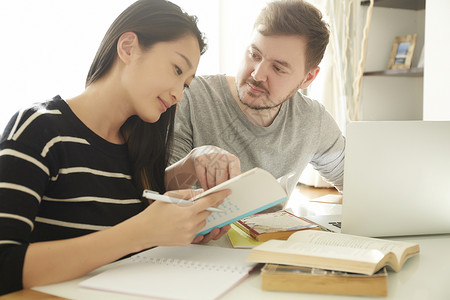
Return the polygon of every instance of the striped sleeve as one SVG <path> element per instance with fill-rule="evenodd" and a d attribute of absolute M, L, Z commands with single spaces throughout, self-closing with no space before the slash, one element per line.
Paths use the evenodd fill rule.
<path fill-rule="evenodd" d="M 2 149 L 0 153 L 0 224 L 15 222 L 20 222 L 21 227 L 28 229 L 20 235 L 21 240 L 25 240 L 34 227 L 33 222 L 42 199 L 43 192 L 49 179 L 49 172 L 47 167 L 41 162 L 27 154 L 18 150 Z M 16 231 L 9 234 L 17 235 Z M 5 244 L 4 240 L 0 240 L 0 243 Z M 3 229 L 0 234 L 5 234 Z"/>
<path fill-rule="evenodd" d="M 63 99 L 54 99 L 17 113 L 8 124 L 0 140 L 0 279 L 0 295 L 22 288 L 22 272 L 25 255 L 30 243 L 73 238 L 111 227 L 137 214 L 149 204 L 143 203 L 133 183 L 126 145 L 116 145 L 107 142 L 88 129 L 73 113 Z"/>
<path fill-rule="evenodd" d="M 19 113 L 11 132 L 6 132 L 0 145 L 0 260 L 0 294 L 10 292 L 22 288 L 22 271 L 25 254 L 29 243 L 29 238 L 34 228 L 34 221 L 42 199 L 42 195 L 50 176 L 49 168 L 41 158 L 29 148 L 15 141 L 20 135 L 21 128 L 17 126 L 20 118 L 23 114 Z"/>

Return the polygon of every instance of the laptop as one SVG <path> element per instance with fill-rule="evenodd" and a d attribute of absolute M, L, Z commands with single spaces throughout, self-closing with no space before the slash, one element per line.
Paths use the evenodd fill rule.
<path fill-rule="evenodd" d="M 344 186 L 342 215 L 320 216 L 307 216 L 307 218 L 329 231 L 372 237 L 397 236 L 450 233 L 450 121 L 359 121 L 350 123 L 347 127 L 344 174 Z"/>

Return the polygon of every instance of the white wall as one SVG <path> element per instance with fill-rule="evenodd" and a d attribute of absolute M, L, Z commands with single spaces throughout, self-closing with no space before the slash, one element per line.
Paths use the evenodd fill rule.
<path fill-rule="evenodd" d="M 86 75 L 100 42 L 109 26 L 118 15 L 135 0 L 9 0 L 0 0 L 0 35 L 2 39 L 0 50 L 2 65 L 0 69 L 0 135 L 12 115 L 18 110 L 35 102 L 41 102 L 58 94 L 65 98 L 76 96 L 83 91 Z M 221 73 L 234 74 L 248 40 L 254 19 L 266 2 L 265 0 L 173 0 L 190 14 L 196 15 L 199 19 L 199 29 L 207 35 L 208 49 L 201 59 L 197 74 L 212 74 Z"/>
<path fill-rule="evenodd" d="M 426 3 L 426 23 L 425 28 L 426 32 L 425 47 L 425 65 L 424 88 L 424 97 L 423 114 L 424 120 L 450 120 L 450 61 L 449 57 L 450 51 L 450 41 L 448 38 L 448 32 L 450 25 L 450 1 L 446 0 L 428 0 Z"/>
<path fill-rule="evenodd" d="M 414 78 L 406 77 L 378 76 L 364 76 L 361 89 L 361 120 L 418 120 L 422 119 L 423 84 L 423 77 L 418 77 Z M 387 69 L 388 64 L 393 42 L 396 36 L 402 36 L 417 33 L 417 40 L 412 62 L 412 67 L 416 67 L 421 53 L 424 42 L 424 28 L 425 10 L 419 11 L 378 7 L 374 7 L 370 29 L 368 37 L 367 54 L 365 71 L 381 71 Z M 363 7 L 363 12 L 362 16 L 365 18 L 367 7 Z"/>
<path fill-rule="evenodd" d="M 248 45 L 253 25 L 254 20 L 260 11 L 268 1 L 266 0 L 220 0 L 220 33 L 221 38 L 220 43 L 220 53 L 219 57 L 220 61 L 220 73 L 224 73 L 230 75 L 234 75 L 237 70 L 237 66 L 240 61 L 245 50 Z"/>
<path fill-rule="evenodd" d="M 104 34 L 116 16 L 133 1 L 129 0 L 119 0 L 111 1 L 111 5 L 105 5 L 108 1 L 90 1 L 86 0 L 74 1 L 41 0 L 37 1 L 27 0 L 20 1 L 0 1 L 0 35 L 2 39 L 0 54 L 2 61 L 0 72 L 0 135 L 9 119 L 17 110 L 34 102 L 40 102 L 59 94 L 65 97 L 71 97 L 83 91 L 85 78 L 96 51 Z"/>

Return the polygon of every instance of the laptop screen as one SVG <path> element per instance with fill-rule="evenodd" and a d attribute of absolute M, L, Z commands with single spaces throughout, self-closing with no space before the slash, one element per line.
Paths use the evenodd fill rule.
<path fill-rule="evenodd" d="M 342 219 L 342 232 L 366 236 L 396 236 L 441 233 L 450 233 L 450 190 L 448 186 L 450 182 L 450 121 L 361 121 L 349 123 L 347 128 Z"/>

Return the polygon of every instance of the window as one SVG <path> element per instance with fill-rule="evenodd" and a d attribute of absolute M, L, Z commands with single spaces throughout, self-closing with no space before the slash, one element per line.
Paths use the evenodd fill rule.
<path fill-rule="evenodd" d="M 41 102 L 58 94 L 67 99 L 80 94 L 84 89 L 85 78 L 96 51 L 106 31 L 115 18 L 135 0 L 67 0 L 63 1 L 53 0 L 22 0 L 20 1 L 0 1 L 0 30 L 2 38 L 0 79 L 1 84 L 0 93 L 0 127 L 1 133 L 13 114 L 20 109 L 35 102 Z M 202 57 L 197 74 L 208 74 L 225 73 L 233 75 L 244 50 L 251 31 L 254 18 L 265 4 L 263 0 L 172 0 L 190 14 L 196 15 L 199 19 L 199 27 L 206 35 L 208 42 L 208 50 Z"/>

